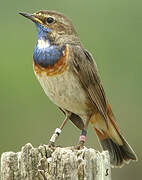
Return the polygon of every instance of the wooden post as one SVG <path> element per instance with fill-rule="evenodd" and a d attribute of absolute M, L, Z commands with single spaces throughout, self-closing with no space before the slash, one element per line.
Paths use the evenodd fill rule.
<path fill-rule="evenodd" d="M 53 150 L 46 145 L 42 145 L 37 148 L 33 148 L 33 146 L 29 143 L 22 147 L 22 151 L 17 153 L 11 152 L 7 152 L 2 154 L 1 159 L 1 180 L 110 180 L 111 178 L 110 164 L 109 159 L 109 155 L 107 151 L 104 151 L 101 153 L 93 149 L 84 147 L 83 149 L 77 150 L 73 147 L 67 147 L 65 148 L 57 147 Z"/>

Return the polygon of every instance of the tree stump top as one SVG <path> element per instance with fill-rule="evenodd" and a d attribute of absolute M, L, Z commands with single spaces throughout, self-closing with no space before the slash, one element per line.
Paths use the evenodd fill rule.
<path fill-rule="evenodd" d="M 6 152 L 2 154 L 1 159 L 1 180 L 95 180 L 111 180 L 110 161 L 109 155 L 107 151 L 100 152 L 93 149 L 84 147 L 82 150 L 78 150 L 73 147 L 67 147 L 65 148 L 57 147 L 54 149 L 49 148 L 47 145 L 42 145 L 37 148 L 33 148 L 33 146 L 29 143 L 22 147 L 21 152 L 13 153 L 15 152 Z"/>

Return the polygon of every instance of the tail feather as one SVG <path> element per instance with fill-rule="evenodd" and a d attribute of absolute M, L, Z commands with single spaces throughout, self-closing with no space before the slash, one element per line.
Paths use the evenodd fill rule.
<path fill-rule="evenodd" d="M 129 163 L 131 159 L 132 160 L 137 160 L 137 158 L 133 150 L 132 149 L 123 137 L 122 136 L 123 140 L 123 145 L 120 145 L 114 142 L 111 138 L 107 138 L 102 141 L 100 141 L 100 142 L 102 146 L 103 150 L 108 150 L 110 155 L 110 161 L 112 165 L 112 167 L 121 167 L 125 163 Z"/>
<path fill-rule="evenodd" d="M 103 119 L 100 114 L 95 114 L 91 119 L 91 124 L 92 122 L 95 131 L 100 141 L 100 143 L 102 146 L 103 150 L 108 150 L 110 155 L 110 160 L 112 167 L 121 167 L 125 163 L 129 163 L 131 159 L 132 160 L 137 160 L 137 156 L 136 155 L 130 146 L 121 134 L 114 120 L 114 116 L 111 110 L 110 106 L 108 106 L 108 126 Z"/>
<path fill-rule="evenodd" d="M 102 146 L 103 150 L 108 150 L 110 155 L 110 161 L 112 165 L 113 163 L 113 166 L 121 166 L 121 164 L 123 161 L 123 157 L 120 150 L 119 145 L 115 144 L 110 138 L 108 138 L 102 141 L 100 141 Z"/>

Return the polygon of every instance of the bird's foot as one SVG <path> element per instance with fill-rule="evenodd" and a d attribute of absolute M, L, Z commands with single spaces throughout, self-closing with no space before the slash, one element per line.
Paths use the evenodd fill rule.
<path fill-rule="evenodd" d="M 49 148 L 54 149 L 55 149 L 56 145 L 55 147 L 55 142 L 49 141 L 48 146 Z"/>
<path fill-rule="evenodd" d="M 49 141 L 48 146 L 50 148 L 54 150 L 58 147 L 61 147 L 61 145 L 55 145 L 55 142 Z"/>
<path fill-rule="evenodd" d="M 84 143 L 86 142 L 82 141 L 78 141 L 80 142 L 75 146 L 75 149 L 80 150 L 84 148 Z"/>
<path fill-rule="evenodd" d="M 47 153 L 47 157 L 51 157 L 51 155 L 55 150 L 57 147 L 61 147 L 61 145 L 55 145 L 55 142 L 49 141 L 48 146 Z"/>
<path fill-rule="evenodd" d="M 46 150 L 46 158 L 47 158 L 51 157 L 53 152 L 54 152 L 55 148 L 55 144 L 50 141 L 48 144 L 48 148 Z"/>

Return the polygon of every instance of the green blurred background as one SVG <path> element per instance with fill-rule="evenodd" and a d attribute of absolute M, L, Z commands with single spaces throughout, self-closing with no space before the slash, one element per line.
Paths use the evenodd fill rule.
<path fill-rule="evenodd" d="M 34 75 L 32 67 L 32 55 L 34 46 L 36 42 L 36 29 L 32 23 L 18 14 L 19 11 L 34 12 L 38 10 L 45 9 L 56 10 L 64 13 L 72 19 L 84 46 L 87 49 L 93 54 L 97 62 L 101 78 L 107 95 L 109 99 L 121 130 L 138 155 L 139 161 L 125 166 L 121 169 L 112 169 L 112 179 L 117 180 L 134 180 L 132 179 L 140 180 L 142 177 L 142 155 L 141 151 L 142 147 L 142 137 L 141 132 L 142 122 L 141 118 L 142 108 L 142 77 L 141 73 L 142 65 L 142 1 L 138 0 L 121 0 L 117 1 L 111 0 L 87 0 L 89 1 L 75 0 L 70 1 L 64 0 L 40 0 L 32 0 L 18 1 L 20 0 L 6 1 L 2 0 L 0 8 L 0 98 L 0 153 L 7 151 L 19 151 L 22 146 L 26 143 L 31 142 L 35 147 L 43 143 L 48 143 L 49 139 L 55 128 L 59 126 L 63 118 L 62 114 L 57 108 L 46 96 L 40 86 Z M 80 132 L 70 123 L 68 123 L 57 143 L 65 146 L 76 145 Z M 97 149 L 101 149 L 96 137 L 90 125 L 86 146 Z"/>

